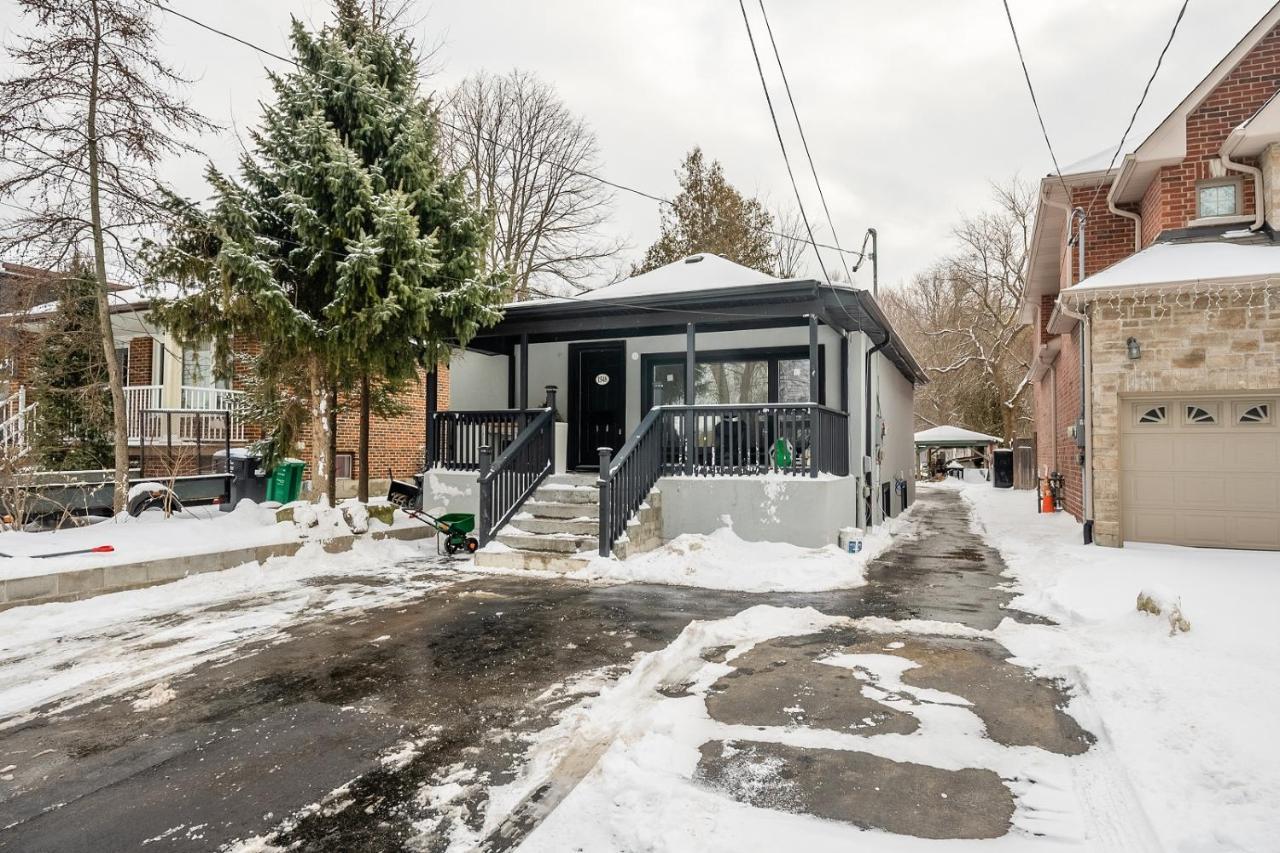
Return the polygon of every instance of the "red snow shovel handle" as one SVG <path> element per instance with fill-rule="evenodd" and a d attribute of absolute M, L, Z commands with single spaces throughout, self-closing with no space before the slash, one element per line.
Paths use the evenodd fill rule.
<path fill-rule="evenodd" d="M 48 558 L 93 553 L 109 553 L 114 551 L 113 545 L 102 545 L 91 548 L 43 554 L 31 555 L 35 558 Z"/>

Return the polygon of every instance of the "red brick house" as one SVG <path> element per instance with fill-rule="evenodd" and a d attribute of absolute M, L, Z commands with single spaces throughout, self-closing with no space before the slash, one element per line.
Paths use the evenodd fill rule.
<path fill-rule="evenodd" d="M 1043 179 L 1028 264 L 1023 319 L 1034 326 L 1032 370 L 1039 475 L 1061 474 L 1065 481 L 1064 508 L 1086 524 L 1086 534 L 1104 546 L 1143 541 L 1205 546 L 1280 549 L 1280 241 L 1280 3 L 1261 20 L 1149 136 L 1109 169 L 1112 149 Z"/>
<path fill-rule="evenodd" d="M 214 377 L 210 346 L 184 347 L 149 318 L 149 301 L 130 288 L 117 287 L 112 295 L 112 322 L 118 360 L 124 371 L 128 437 L 133 456 L 138 457 L 145 431 L 149 431 L 148 441 L 156 442 L 156 418 L 143 419 L 144 410 L 174 410 L 168 426 L 159 428 L 165 439 L 176 436 L 186 445 L 198 422 L 207 444 L 201 451 L 202 459 L 183 462 L 198 467 L 212 464 L 212 454 L 228 440 L 234 446 L 243 446 L 261 437 L 262 429 L 242 416 L 237 409 L 244 394 L 244 374 L 238 373 L 227 382 Z M 370 477 L 384 479 L 389 469 L 399 478 L 421 471 L 424 458 L 426 376 L 403 393 L 404 415 L 394 418 L 373 418 L 370 427 Z M 354 401 L 346 401 L 338 419 L 337 463 L 339 497 L 354 493 L 354 478 L 358 476 L 358 410 Z M 33 304 L 29 298 L 20 311 L 7 312 L 19 316 L 21 327 L 33 327 L 57 305 Z M 8 372 L 8 396 L 18 401 L 27 378 L 23 365 L 15 364 Z M 438 409 L 449 408 L 449 373 L 443 365 L 436 375 Z M 310 458 L 309 427 L 292 455 L 305 460 Z M 238 352 L 251 357 L 257 348 L 256 341 L 237 341 L 233 345 Z M 230 410 L 229 435 L 224 435 L 220 418 L 203 415 Z"/>

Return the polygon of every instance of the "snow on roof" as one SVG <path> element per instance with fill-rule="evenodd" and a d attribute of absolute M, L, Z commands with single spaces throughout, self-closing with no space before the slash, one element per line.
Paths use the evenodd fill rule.
<path fill-rule="evenodd" d="M 775 283 L 782 280 L 710 253 L 702 253 L 684 258 L 653 270 L 576 296 L 578 300 L 621 299 L 654 295 L 708 290 Z"/>
<path fill-rule="evenodd" d="M 1192 243 L 1169 243 L 1153 245 L 1093 275 L 1064 292 L 1129 287 L 1189 283 L 1197 281 L 1280 277 L 1280 246 L 1256 245 L 1234 245 L 1227 241 Z M 1235 232 L 1229 232 L 1225 236 L 1228 240 Z"/>
<path fill-rule="evenodd" d="M 915 445 L 954 443 L 983 444 L 996 443 L 1001 443 L 1002 439 L 997 437 L 958 427 L 943 425 L 915 433 Z"/>
<path fill-rule="evenodd" d="M 1107 170 L 1112 164 L 1113 156 L 1118 164 L 1122 158 L 1116 156 L 1115 146 L 1110 146 L 1074 163 L 1069 164 L 1062 169 L 1062 174 L 1066 176 Z"/>

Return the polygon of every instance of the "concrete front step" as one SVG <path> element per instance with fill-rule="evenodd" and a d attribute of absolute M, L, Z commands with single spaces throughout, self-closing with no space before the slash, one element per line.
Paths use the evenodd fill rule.
<path fill-rule="evenodd" d="M 594 486 L 576 485 L 543 485 L 536 490 L 532 499 L 541 502 L 588 504 L 599 504 L 599 492 Z"/>
<path fill-rule="evenodd" d="M 599 503 L 592 504 L 574 503 L 565 503 L 537 500 L 536 494 L 533 499 L 526 502 L 520 510 L 538 518 L 549 519 L 566 519 L 590 518 L 595 519 L 599 517 Z"/>
<path fill-rule="evenodd" d="M 558 485 L 585 486 L 594 487 L 598 480 L 598 476 L 594 473 L 567 473 L 563 474 L 556 474 L 550 475 L 543 481 L 543 485 L 553 486 Z"/>
<path fill-rule="evenodd" d="M 580 551 L 588 550 L 595 551 L 598 541 L 595 536 L 561 536 L 527 533 L 508 528 L 500 532 L 496 538 L 502 544 L 512 549 L 563 554 L 574 554 Z"/>
<path fill-rule="evenodd" d="M 561 572 L 570 572 L 584 568 L 590 563 L 591 554 L 575 556 L 543 551 L 532 551 L 517 549 L 493 551 L 483 549 L 474 556 L 474 563 L 477 567 L 486 568 L 516 569 Z"/>
<path fill-rule="evenodd" d="M 512 520 L 509 525 L 509 529 L 514 529 L 522 532 L 534 534 L 546 534 L 569 533 L 584 536 L 597 536 L 599 527 L 599 520 L 594 518 L 585 520 L 572 520 L 560 518 L 549 518 L 535 517 L 533 518 L 517 518 Z"/>

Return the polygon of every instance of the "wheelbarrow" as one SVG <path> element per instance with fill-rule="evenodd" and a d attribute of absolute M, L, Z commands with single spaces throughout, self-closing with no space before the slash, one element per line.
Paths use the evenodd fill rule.
<path fill-rule="evenodd" d="M 471 554 L 479 549 L 478 539 L 470 535 L 475 529 L 475 515 L 471 513 L 441 513 L 437 511 L 427 512 L 417 508 L 421 502 L 421 488 L 415 484 L 393 479 L 390 482 L 388 497 L 389 502 L 399 507 L 409 516 L 434 528 L 437 533 L 436 542 L 437 552 L 452 555 L 464 550 Z"/>

